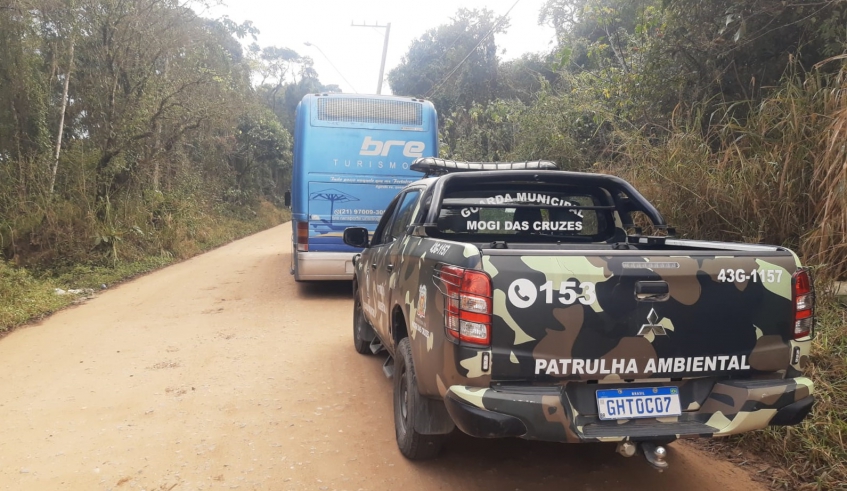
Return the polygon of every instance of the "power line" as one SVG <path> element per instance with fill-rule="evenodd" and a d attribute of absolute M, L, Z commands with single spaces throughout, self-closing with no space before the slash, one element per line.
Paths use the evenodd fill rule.
<path fill-rule="evenodd" d="M 353 89 L 354 93 L 358 94 L 359 93 L 355 87 L 349 82 L 331 61 L 323 51 L 318 46 L 313 44 L 309 42 L 305 42 L 304 45 L 315 48 L 323 55 L 326 60 L 344 81 Z"/>
<path fill-rule="evenodd" d="M 476 50 L 505 20 L 509 14 L 520 1 L 521 0 L 516 0 L 506 13 L 504 14 L 477 44 L 448 74 L 435 88 L 430 90 L 425 96 L 426 99 L 433 97 L 437 92 Z"/>

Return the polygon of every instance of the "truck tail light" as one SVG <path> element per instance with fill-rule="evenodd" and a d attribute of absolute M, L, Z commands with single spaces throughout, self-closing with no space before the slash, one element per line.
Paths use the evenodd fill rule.
<path fill-rule="evenodd" d="M 309 235 L 308 226 L 308 221 L 296 221 L 296 250 L 299 252 L 308 252 L 308 239 Z"/>
<path fill-rule="evenodd" d="M 794 315 L 793 332 L 792 334 L 794 339 L 798 339 L 807 337 L 813 334 L 815 320 L 814 313 L 814 308 L 815 298 L 813 284 L 811 276 L 807 269 L 800 269 L 792 275 Z"/>
<path fill-rule="evenodd" d="M 491 279 L 486 273 L 474 270 L 470 270 L 454 266 L 442 265 L 437 274 L 445 295 L 445 326 L 448 336 L 461 341 L 477 345 L 486 346 L 490 345 L 492 312 L 492 292 Z"/>

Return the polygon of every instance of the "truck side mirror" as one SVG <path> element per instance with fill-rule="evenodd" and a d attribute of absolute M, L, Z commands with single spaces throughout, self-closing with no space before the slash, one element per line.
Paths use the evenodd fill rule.
<path fill-rule="evenodd" d="M 347 227 L 343 233 L 343 242 L 350 246 L 358 248 L 367 248 L 369 244 L 369 233 L 367 229 L 363 227 Z"/>
<path fill-rule="evenodd" d="M 284 193 L 284 204 L 285 206 L 290 208 L 291 204 L 291 194 L 290 190 L 289 190 Z"/>

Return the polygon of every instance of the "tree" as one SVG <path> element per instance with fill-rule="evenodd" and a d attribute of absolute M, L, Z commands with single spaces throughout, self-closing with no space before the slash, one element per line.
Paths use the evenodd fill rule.
<path fill-rule="evenodd" d="M 388 78 L 393 94 L 430 98 L 441 115 L 448 115 L 460 107 L 468 110 L 475 103 L 485 104 L 495 97 L 499 84 L 497 50 L 494 35 L 505 32 L 509 26 L 506 18 L 497 19 L 489 9 L 475 10 L 460 9 L 450 23 L 429 30 L 422 36 L 413 42 L 400 64 L 389 72 Z"/>
<path fill-rule="evenodd" d="M 282 76 L 272 83 L 268 83 L 266 78 L 256 89 L 259 98 L 277 117 L 287 131 L 293 134 L 295 122 L 295 114 L 297 105 L 306 94 L 318 92 L 342 92 L 336 84 L 326 85 L 321 83 L 313 66 L 313 60 L 307 56 L 292 59 L 285 69 L 288 76 Z M 275 52 L 286 51 L 292 51 L 285 48 L 274 48 Z"/>
<path fill-rule="evenodd" d="M 356 201 L 359 201 L 359 199 L 347 193 L 334 189 L 321 190 L 323 191 L 314 192 L 309 195 L 309 201 L 326 201 L 330 202 L 330 220 L 329 224 L 332 225 L 334 213 L 334 206 L 336 202 L 341 203 Z"/>
<path fill-rule="evenodd" d="M 581 80 L 584 85 L 593 87 L 598 99 L 612 101 L 616 111 L 637 125 L 661 125 L 677 106 L 687 107 L 707 101 L 719 102 L 756 99 L 763 95 L 762 88 L 778 84 L 791 58 L 799 59 L 807 69 L 824 58 L 841 53 L 845 46 L 843 26 L 847 18 L 847 4 L 842 0 L 825 0 L 821 2 L 775 2 L 768 0 L 720 0 L 705 2 L 673 0 L 547 0 L 539 19 L 556 27 L 560 45 L 559 58 L 564 68 L 574 75 L 585 73 L 591 75 Z"/>
<path fill-rule="evenodd" d="M 91 251 L 91 237 L 123 237 L 126 248 L 132 237 L 149 241 L 156 254 L 164 250 L 165 242 L 151 231 L 177 226 L 200 211 L 218 213 L 213 204 L 223 202 L 233 188 L 243 193 L 239 203 L 255 203 L 260 196 L 273 198 L 283 184 L 290 161 L 290 137 L 272 117 L 260 126 L 276 144 L 263 146 L 261 134 L 249 142 L 240 141 L 239 122 L 267 118 L 251 86 L 251 67 L 237 38 L 256 33 L 251 23 L 236 24 L 228 19 L 204 19 L 178 0 L 7 0 L 0 5 L 0 245 L 7 257 L 23 254 L 32 257 L 87 257 Z M 244 170 L 234 163 L 234 152 L 250 157 Z M 174 221 L 174 209 L 191 209 Z"/>
<path fill-rule="evenodd" d="M 78 127 L 101 150 L 96 169 L 98 182 L 97 196 L 101 199 L 115 190 L 115 186 L 124 184 L 148 171 L 138 166 L 151 166 L 154 188 L 158 188 L 160 158 L 185 140 L 186 136 L 216 118 L 230 118 L 249 85 L 249 69 L 243 62 L 239 46 L 224 42 L 232 36 L 222 24 L 198 18 L 194 12 L 175 3 L 156 0 L 90 0 L 82 6 L 84 13 L 81 31 L 99 34 L 86 36 L 78 44 L 81 60 L 74 96 Z"/>
<path fill-rule="evenodd" d="M 296 84 L 296 64 L 301 64 L 305 61 L 298 53 L 291 49 L 283 47 L 270 47 L 260 48 L 258 44 L 254 43 L 248 48 L 253 64 L 254 70 L 260 78 L 259 85 L 262 89 L 263 98 L 272 111 L 276 112 L 278 96 L 280 91 L 286 83 L 289 76 L 293 76 Z"/>
<path fill-rule="evenodd" d="M 561 81 L 560 74 L 556 72 L 553 66 L 554 60 L 552 56 L 538 53 L 526 53 L 519 58 L 500 64 L 498 71 L 499 79 L 497 97 L 499 99 L 518 99 L 524 104 L 530 104 L 537 98 L 538 94 L 550 86 L 558 85 Z"/>
<path fill-rule="evenodd" d="M 239 195 L 257 195 L 256 191 L 261 191 L 264 195 L 282 194 L 291 169 L 292 161 L 292 137 L 282 126 L 273 113 L 265 109 L 246 114 L 239 123 L 235 136 L 235 146 L 229 157 L 230 164 L 235 173 Z"/>
<path fill-rule="evenodd" d="M 32 11 L 27 3 L 12 1 L 0 9 L 0 161 L 6 162 L 36 158 L 44 153 L 50 146 L 50 137 L 47 113 L 50 97 L 48 85 L 49 51 L 40 31 L 36 12 Z"/>

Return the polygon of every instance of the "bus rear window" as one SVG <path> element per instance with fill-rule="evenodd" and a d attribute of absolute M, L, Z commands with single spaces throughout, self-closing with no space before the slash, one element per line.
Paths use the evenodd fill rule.
<path fill-rule="evenodd" d="M 523 240 L 542 241 L 546 238 L 557 240 L 604 240 L 612 236 L 611 214 L 609 210 L 586 209 L 585 207 L 601 207 L 607 204 L 588 192 L 578 192 L 542 190 L 537 192 L 521 192 L 485 189 L 481 190 L 465 190 L 448 193 L 443 200 L 437 224 L 439 233 L 468 235 L 467 240 Z"/>

